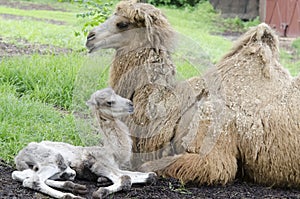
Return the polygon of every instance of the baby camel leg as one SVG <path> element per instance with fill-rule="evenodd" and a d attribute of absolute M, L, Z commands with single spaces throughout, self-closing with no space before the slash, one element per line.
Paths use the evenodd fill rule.
<path fill-rule="evenodd" d="M 39 171 L 35 172 L 34 171 L 29 169 L 22 171 L 14 171 L 12 175 L 13 179 L 15 179 L 22 182 L 24 187 L 26 187 L 40 192 L 48 195 L 54 198 L 65 198 L 82 199 L 82 197 L 78 197 L 70 193 L 64 193 L 60 191 L 54 189 L 48 186 L 45 182 L 47 179 L 53 176 L 59 172 L 61 171 L 57 168 L 52 166 L 44 166 L 46 167 L 41 167 Z"/>
<path fill-rule="evenodd" d="M 25 179 L 33 177 L 33 176 L 35 172 L 31 169 L 25 169 L 27 170 L 19 171 L 13 171 L 12 176 L 13 179 L 18 181 L 19 182 L 23 182 Z"/>
<path fill-rule="evenodd" d="M 130 190 L 132 184 L 131 181 L 130 177 L 126 175 L 120 175 L 120 173 L 111 172 L 110 174 L 104 175 L 108 178 L 113 182 L 113 184 L 107 187 L 102 187 L 93 193 L 93 198 L 98 199 L 98 198 L 101 199 L 106 197 L 111 194 L 122 190 L 126 191 Z"/>
<path fill-rule="evenodd" d="M 125 190 L 125 191 L 130 189 L 132 184 L 131 181 L 130 177 L 128 175 L 124 175 L 119 168 L 113 165 L 109 165 L 112 163 L 105 164 L 104 162 L 99 162 L 101 163 L 96 162 L 92 167 L 91 170 L 93 173 L 100 177 L 105 177 L 112 181 L 113 184 L 107 187 L 102 187 L 93 193 L 93 198 L 100 198 L 98 199 L 104 198 L 110 194 L 123 190 Z"/>
<path fill-rule="evenodd" d="M 120 174 L 121 173 L 130 177 L 131 178 L 131 182 L 132 184 L 139 183 L 147 183 L 152 184 L 156 182 L 156 178 L 157 178 L 156 174 L 153 172 L 135 172 L 123 170 L 120 170 Z"/>
<path fill-rule="evenodd" d="M 87 193 L 87 189 L 85 185 L 78 184 L 71 181 L 61 181 L 49 180 L 49 179 L 44 182 L 49 186 L 53 188 L 61 189 L 62 190 L 69 191 L 73 193 L 79 194 L 83 194 Z"/>
<path fill-rule="evenodd" d="M 23 186 L 26 187 L 27 187 L 45 194 L 50 196 L 54 198 L 62 199 L 66 198 L 71 199 L 83 199 L 82 197 L 76 196 L 71 193 L 64 193 L 60 191 L 54 189 L 50 187 L 42 181 L 38 180 L 38 176 L 36 176 L 37 178 L 34 177 L 33 180 L 29 179 L 27 179 L 24 181 L 23 182 Z"/>

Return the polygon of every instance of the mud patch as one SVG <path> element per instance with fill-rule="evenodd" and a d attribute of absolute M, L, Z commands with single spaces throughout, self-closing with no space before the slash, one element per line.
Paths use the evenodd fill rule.
<path fill-rule="evenodd" d="M 8 57 L 22 55 L 28 55 L 37 53 L 42 55 L 49 54 L 53 54 L 68 53 L 72 52 L 72 49 L 69 49 L 57 47 L 47 44 L 38 44 L 36 43 L 32 44 L 27 41 L 23 39 L 19 39 L 18 41 L 18 45 L 4 41 L 0 36 L 0 58 L 3 57 Z"/>

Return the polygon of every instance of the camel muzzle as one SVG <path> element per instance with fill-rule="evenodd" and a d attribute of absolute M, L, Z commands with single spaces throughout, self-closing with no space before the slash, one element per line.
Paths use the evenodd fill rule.
<path fill-rule="evenodd" d="M 90 54 L 94 49 L 95 47 L 93 42 L 92 42 L 95 38 L 95 33 L 94 32 L 90 32 L 87 37 L 86 46 L 89 51 Z"/>

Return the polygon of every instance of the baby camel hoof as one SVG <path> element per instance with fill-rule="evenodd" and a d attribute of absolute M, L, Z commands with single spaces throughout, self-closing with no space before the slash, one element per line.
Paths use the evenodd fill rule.
<path fill-rule="evenodd" d="M 109 190 L 103 187 L 100 188 L 96 191 L 93 193 L 92 198 L 95 199 L 101 199 L 105 198 L 110 194 Z"/>
<path fill-rule="evenodd" d="M 107 186 L 112 185 L 112 183 L 108 178 L 104 177 L 99 177 L 97 180 L 98 183 L 102 185 L 99 186 L 103 187 Z"/>
<path fill-rule="evenodd" d="M 65 185 L 64 186 L 65 189 L 71 191 L 72 193 L 79 194 L 86 194 L 88 191 L 86 186 L 84 185 L 79 184 L 71 182 L 72 181 L 66 181 Z"/>
<path fill-rule="evenodd" d="M 157 180 L 157 176 L 156 173 L 152 172 L 153 173 L 149 173 L 146 183 L 152 185 L 156 184 Z"/>
<path fill-rule="evenodd" d="M 125 191 L 129 191 L 130 190 L 132 185 L 131 180 L 131 178 L 127 175 L 123 175 L 121 178 L 121 189 Z"/>
<path fill-rule="evenodd" d="M 105 183 L 110 182 L 108 178 L 100 176 L 99 178 L 98 176 L 97 182 L 100 183 Z"/>

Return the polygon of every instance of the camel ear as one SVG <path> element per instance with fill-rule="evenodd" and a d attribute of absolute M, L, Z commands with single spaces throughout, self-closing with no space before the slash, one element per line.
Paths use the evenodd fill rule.
<path fill-rule="evenodd" d="M 95 103 L 95 101 L 91 99 L 87 101 L 86 104 L 88 107 L 92 107 L 97 105 L 97 103 Z"/>

